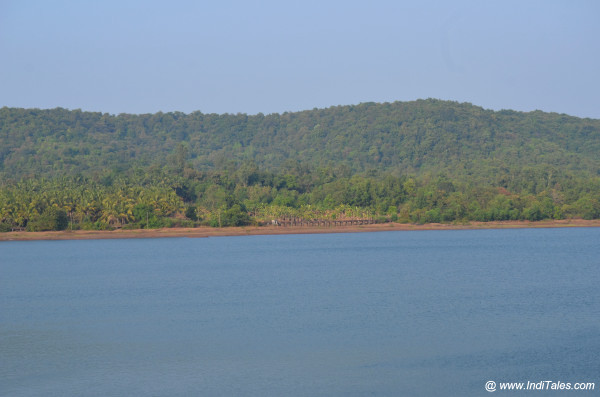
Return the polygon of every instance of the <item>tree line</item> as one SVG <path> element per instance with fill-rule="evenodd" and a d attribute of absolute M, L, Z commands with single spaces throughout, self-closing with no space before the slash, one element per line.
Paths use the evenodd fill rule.
<path fill-rule="evenodd" d="M 285 174 L 287 162 L 298 162 L 322 168 L 344 166 L 349 174 L 363 173 L 371 170 L 416 175 L 444 173 L 453 178 L 467 176 L 488 180 L 507 169 L 511 172 L 527 167 L 555 167 L 582 175 L 597 176 L 600 171 L 600 120 L 578 118 L 562 114 L 539 112 L 491 111 L 467 103 L 433 100 L 421 100 L 409 102 L 372 103 L 269 115 L 183 113 L 177 112 L 136 115 L 126 114 L 114 115 L 56 108 L 55 110 L 0 108 L 0 178 L 53 177 L 102 174 L 107 168 L 119 171 L 158 164 L 162 166 L 184 162 L 201 171 L 220 170 L 252 161 L 262 169 Z"/>
<path fill-rule="evenodd" d="M 421 223 L 518 220 L 531 220 L 577 218 L 600 219 L 600 177 L 579 177 L 567 172 L 543 168 L 526 168 L 516 173 L 501 174 L 490 184 L 467 178 L 452 178 L 444 174 L 402 175 L 378 171 L 350 174 L 345 167 L 329 168 L 311 167 L 301 163 L 289 164 L 284 174 L 264 170 L 252 162 L 246 162 L 234 169 L 219 171 L 198 171 L 188 164 L 182 166 L 137 168 L 124 172 L 113 171 L 91 177 L 67 177 L 9 180 L 0 183 L 0 231 L 27 230 L 33 231 L 75 229 L 149 228 L 205 225 L 219 227 L 269 223 L 273 219 L 292 216 L 307 219 L 353 219 L 369 217 L 379 222 L 387 221 Z"/>
<path fill-rule="evenodd" d="M 559 219 L 574 217 L 593 219 L 600 217 L 600 120 L 583 119 L 561 114 L 539 112 L 491 111 L 470 104 L 428 99 L 409 102 L 367 103 L 298 112 L 266 115 L 182 113 L 178 112 L 137 115 L 117 115 L 61 109 L 0 109 L 0 230 L 33 230 L 143 228 L 204 225 L 219 226 L 259 224 L 283 217 L 314 219 L 369 218 L 413 223 Z"/>

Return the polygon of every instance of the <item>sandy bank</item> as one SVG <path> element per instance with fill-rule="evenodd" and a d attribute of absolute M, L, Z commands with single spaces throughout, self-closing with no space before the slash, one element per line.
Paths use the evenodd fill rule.
<path fill-rule="evenodd" d="M 225 236 L 293 234 L 344 233 L 387 231 L 436 230 L 485 229 L 516 228 L 586 227 L 600 227 L 600 220 L 589 220 L 571 219 L 569 220 L 551 220 L 535 222 L 521 221 L 479 222 L 471 222 L 467 224 L 426 224 L 422 225 L 393 223 L 351 226 L 327 227 L 288 227 L 266 226 L 258 227 L 254 226 L 244 227 L 214 228 L 207 227 L 136 230 L 90 231 L 79 230 L 75 231 L 43 232 L 16 232 L 0 233 L 0 241 L 33 240 L 69 240 L 92 239 L 119 239 L 142 238 L 183 237 L 195 238 Z"/>

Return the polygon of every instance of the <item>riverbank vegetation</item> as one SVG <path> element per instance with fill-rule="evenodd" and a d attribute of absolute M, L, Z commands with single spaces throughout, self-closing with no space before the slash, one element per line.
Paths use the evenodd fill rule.
<path fill-rule="evenodd" d="M 571 175 L 531 169 L 495 184 L 475 184 L 467 180 L 452 179 L 444 175 L 402 176 L 374 173 L 343 176 L 333 169 L 310 169 L 299 167 L 294 172 L 279 174 L 263 171 L 253 164 L 245 164 L 233 172 L 201 172 L 186 167 L 180 175 L 160 169 L 137 170 L 121 175 L 110 174 L 99 178 L 69 177 L 5 182 L 0 189 L 0 231 L 25 230 L 33 231 L 75 229 L 151 228 L 208 225 L 217 227 L 265 224 L 284 217 L 311 219 L 373 219 L 378 222 L 446 223 L 476 221 L 531 220 L 578 218 L 600 219 L 600 178 L 577 179 Z"/>
<path fill-rule="evenodd" d="M 585 218 L 600 219 L 600 121 L 542 112 L 490 111 L 470 104 L 433 100 L 421 100 L 412 102 L 374 103 L 271 115 L 232 115 L 161 113 L 142 115 L 113 115 L 80 111 L 1 108 L 0 113 L 0 230 L 30 230 L 150 228 L 177 226 L 234 226 L 266 223 L 286 216 L 307 219 L 366 219 L 418 223 Z"/>

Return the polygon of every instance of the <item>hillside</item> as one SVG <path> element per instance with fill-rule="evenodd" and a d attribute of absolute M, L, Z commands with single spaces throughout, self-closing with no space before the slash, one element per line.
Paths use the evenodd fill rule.
<path fill-rule="evenodd" d="M 307 164 L 314 168 L 343 167 L 351 174 L 374 170 L 396 174 L 418 175 L 443 173 L 452 177 L 476 177 L 487 181 L 527 169 L 547 169 L 593 177 L 600 173 L 600 120 L 578 118 L 560 114 L 540 112 L 492 111 L 468 104 L 429 99 L 411 102 L 367 103 L 290 113 L 264 115 L 183 113 L 129 114 L 113 115 L 57 108 L 53 110 L 0 108 L 0 175 L 3 179 L 33 176 L 93 175 L 108 170 L 125 170 L 134 167 L 161 166 L 184 162 L 197 170 L 220 170 L 250 161 L 266 171 L 280 172 L 293 163 Z"/>
<path fill-rule="evenodd" d="M 75 229 L 152 228 L 168 226 L 235 226 L 265 223 L 284 218 L 332 220 L 369 218 L 378 222 L 395 221 L 421 223 L 522 220 L 537 221 L 545 219 L 600 218 L 600 121 L 540 112 L 490 111 L 468 104 L 430 100 L 402 103 L 366 104 L 271 115 L 231 115 L 167 113 L 140 115 L 113 115 L 60 109 L 0 109 L 0 231 L 23 230 L 33 231 Z"/>

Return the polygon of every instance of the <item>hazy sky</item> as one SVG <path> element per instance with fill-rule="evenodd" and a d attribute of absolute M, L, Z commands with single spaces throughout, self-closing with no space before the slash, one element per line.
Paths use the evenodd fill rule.
<path fill-rule="evenodd" d="M 271 113 L 359 103 L 434 98 L 469 102 L 487 108 L 550 111 L 600 119 L 600 1 L 530 1 L 326 1 L 216 1 L 108 1 L 54 1 L 0 0 L 0 106 L 80 109 L 116 113 L 143 113 L 167 111 L 218 113 Z"/>

